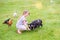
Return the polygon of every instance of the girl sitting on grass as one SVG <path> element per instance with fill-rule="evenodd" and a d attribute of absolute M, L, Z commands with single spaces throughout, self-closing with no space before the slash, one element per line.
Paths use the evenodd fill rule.
<path fill-rule="evenodd" d="M 22 14 L 21 19 L 20 17 L 16 24 L 17 32 L 19 34 L 21 34 L 23 30 L 30 30 L 27 24 L 26 18 L 29 14 L 29 13 L 26 9 L 23 13 L 23 16 Z"/>

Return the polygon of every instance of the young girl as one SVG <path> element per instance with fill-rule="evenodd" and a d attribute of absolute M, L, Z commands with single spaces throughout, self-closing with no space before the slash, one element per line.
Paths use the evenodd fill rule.
<path fill-rule="evenodd" d="M 26 9 L 23 13 L 23 16 L 22 14 L 21 19 L 20 17 L 16 24 L 17 31 L 20 35 L 21 33 L 21 31 L 26 30 L 30 30 L 28 26 L 27 25 L 26 17 L 30 14 L 29 13 Z"/>

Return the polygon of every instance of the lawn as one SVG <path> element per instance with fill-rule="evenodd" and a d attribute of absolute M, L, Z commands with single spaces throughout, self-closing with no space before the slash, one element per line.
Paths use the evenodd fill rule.
<path fill-rule="evenodd" d="M 0 0 L 0 40 L 60 40 L 60 0 L 53 0 L 52 2 L 49 0 Z M 24 31 L 21 35 L 16 33 L 16 24 L 18 17 L 22 15 L 22 12 L 25 10 L 29 10 L 30 14 L 31 15 L 27 17 L 27 19 L 29 23 L 34 20 L 38 19 L 42 19 L 43 23 L 43 27 L 42 28 L 38 28 L 32 31 Z M 4 24 L 2 24 L 5 19 L 6 19 L 9 18 L 13 19 L 13 23 L 11 27 L 8 28 L 8 26 Z M 17 12 L 17 17 L 15 18 L 13 17 L 13 13 L 16 12 Z"/>

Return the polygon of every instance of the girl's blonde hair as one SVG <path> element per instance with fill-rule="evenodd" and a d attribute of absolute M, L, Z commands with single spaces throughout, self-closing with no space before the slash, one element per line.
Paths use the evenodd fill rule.
<path fill-rule="evenodd" d="M 24 16 L 26 13 L 30 14 L 28 10 L 24 10 L 23 13 Z"/>

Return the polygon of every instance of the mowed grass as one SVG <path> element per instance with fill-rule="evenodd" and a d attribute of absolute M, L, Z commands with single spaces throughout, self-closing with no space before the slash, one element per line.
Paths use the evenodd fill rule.
<path fill-rule="evenodd" d="M 50 0 L 0 0 L 0 40 L 60 40 L 60 0 L 54 0 L 54 2 L 52 3 L 50 3 Z M 43 27 L 42 28 L 38 28 L 32 31 L 24 31 L 21 35 L 16 33 L 16 29 L 17 31 L 16 27 L 16 23 L 18 19 L 18 17 L 22 15 L 23 10 L 29 10 L 30 14 L 31 15 L 27 17 L 27 19 L 29 23 L 33 21 L 34 20 L 38 19 L 42 19 L 43 23 Z M 4 24 L 2 24 L 5 19 L 6 19 L 9 18 L 13 19 L 13 23 L 11 27 L 8 28 L 8 26 Z M 16 12 L 17 12 L 17 17 L 15 18 L 13 17 L 13 13 Z"/>

